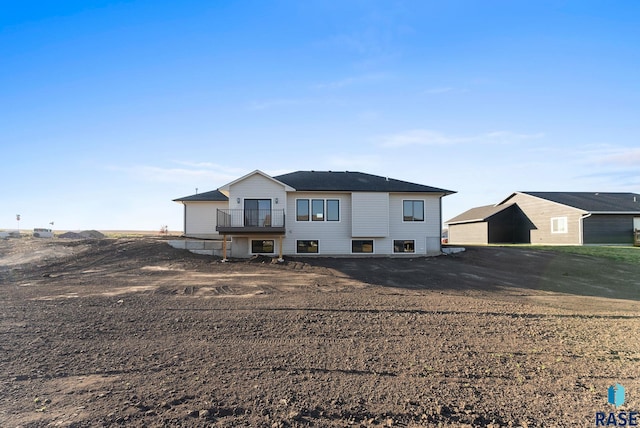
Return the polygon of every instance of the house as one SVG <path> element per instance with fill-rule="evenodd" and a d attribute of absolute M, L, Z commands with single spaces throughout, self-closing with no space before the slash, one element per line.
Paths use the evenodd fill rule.
<path fill-rule="evenodd" d="M 273 177 L 256 170 L 213 191 L 175 199 L 184 205 L 184 233 L 185 237 L 231 240 L 231 257 L 248 257 L 258 254 L 279 255 L 321 255 L 325 256 L 366 255 L 440 255 L 441 211 L 441 199 L 453 191 L 359 172 L 299 171 Z"/>
<path fill-rule="evenodd" d="M 522 243 L 564 245 L 601 244 L 633 244 L 634 229 L 640 229 L 640 195 L 633 193 L 578 192 L 516 192 L 497 204 L 473 208 L 447 221 L 449 229 L 449 243 L 460 244 Z"/>

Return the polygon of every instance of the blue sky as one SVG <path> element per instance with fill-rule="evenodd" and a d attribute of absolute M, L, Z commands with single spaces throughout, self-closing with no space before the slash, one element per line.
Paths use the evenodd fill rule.
<path fill-rule="evenodd" d="M 155 230 L 166 224 L 173 230 L 182 229 L 182 207 L 171 199 L 214 189 L 257 168 L 273 175 L 298 170 L 345 170 L 366 172 L 458 191 L 442 200 L 444 220 L 474 206 L 496 203 L 515 191 L 640 191 L 640 1 L 311 1 L 60 1 L 0 2 L 0 130 L 2 197 L 0 201 L 0 228 L 17 228 L 16 214 L 21 214 L 20 228 L 46 227 L 51 220 L 59 230 L 101 229 Z"/>

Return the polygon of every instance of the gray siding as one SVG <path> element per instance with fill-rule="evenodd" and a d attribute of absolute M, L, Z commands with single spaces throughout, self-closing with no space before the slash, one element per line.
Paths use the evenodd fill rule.
<path fill-rule="evenodd" d="M 351 236 L 367 238 L 376 237 L 385 237 L 389 236 L 389 193 L 362 192 L 352 193 L 352 227 Z"/>
<path fill-rule="evenodd" d="M 296 240 L 318 240 L 319 255 L 351 255 L 351 239 L 370 239 L 374 241 L 374 255 L 393 255 L 393 240 L 415 240 L 415 254 L 424 255 L 439 254 L 441 250 L 440 243 L 440 196 L 427 194 L 345 193 L 289 192 L 287 203 L 287 233 L 284 239 L 284 254 L 296 255 Z M 296 199 L 338 199 L 340 203 L 340 220 L 336 222 L 296 221 Z M 402 202 L 404 199 L 421 200 L 425 201 L 425 222 L 403 222 Z M 361 217 L 362 225 L 355 225 L 353 199 L 360 201 L 359 209 L 354 209 Z M 352 235 L 354 228 L 359 235 Z M 387 236 L 376 236 L 384 232 Z"/>
<path fill-rule="evenodd" d="M 530 243 L 530 231 L 535 227 L 520 208 L 515 204 L 495 214 L 487 219 L 488 227 L 488 243 Z"/>
<path fill-rule="evenodd" d="M 432 255 L 441 253 L 441 224 L 440 207 L 441 199 L 440 195 L 436 195 L 412 193 L 390 193 L 389 224 L 389 237 L 384 243 L 390 253 L 393 253 L 393 240 L 415 240 L 415 253 L 423 255 L 427 254 Z M 424 202 L 424 221 L 420 222 L 409 222 L 403 221 L 403 200 L 420 200 Z"/>
<path fill-rule="evenodd" d="M 451 244 L 467 244 L 484 245 L 488 243 L 488 226 L 487 222 L 474 222 L 472 223 L 465 223 L 449 225 L 448 238 L 448 242 Z"/>
<path fill-rule="evenodd" d="M 349 254 L 351 250 L 351 243 L 350 239 L 352 218 L 351 213 L 351 193 L 288 192 L 287 209 L 288 215 L 286 223 L 286 234 L 283 245 L 284 254 L 296 255 L 297 240 L 318 240 L 319 255 L 326 255 Z M 296 199 L 339 199 L 339 221 L 297 221 L 296 216 Z"/>
<path fill-rule="evenodd" d="M 228 207 L 228 202 L 220 202 L 209 201 L 205 202 L 184 202 L 185 206 L 185 236 L 197 238 L 218 238 L 220 236 L 216 230 L 216 214 L 218 208 L 223 209 Z"/>
<path fill-rule="evenodd" d="M 584 239 L 584 244 L 633 244 L 633 215 L 603 215 L 595 214 L 588 217 L 583 220 Z"/>
<path fill-rule="evenodd" d="M 511 198 L 504 202 L 516 202 L 531 223 L 530 244 L 581 245 L 581 218 L 586 212 L 578 209 L 552 202 L 543 199 L 520 193 L 517 193 Z M 567 233 L 552 233 L 551 228 L 551 219 L 558 217 L 567 217 Z"/>

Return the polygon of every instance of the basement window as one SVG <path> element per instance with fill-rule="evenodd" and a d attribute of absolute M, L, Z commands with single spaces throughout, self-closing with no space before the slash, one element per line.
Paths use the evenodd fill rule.
<path fill-rule="evenodd" d="M 298 253 L 318 253 L 319 248 L 318 245 L 318 240 L 297 240 L 296 251 Z"/>
<path fill-rule="evenodd" d="M 556 218 L 551 218 L 551 233 L 566 233 L 568 232 L 567 221 L 567 217 L 554 217 Z"/>
<path fill-rule="evenodd" d="M 373 244 L 373 240 L 352 240 L 352 253 L 374 253 L 373 248 L 374 250 Z"/>
<path fill-rule="evenodd" d="M 413 240 L 394 240 L 394 250 L 393 248 L 394 253 L 414 253 L 415 251 L 415 241 Z"/>
<path fill-rule="evenodd" d="M 255 254 L 263 253 L 267 253 L 271 254 L 274 253 L 274 240 L 251 240 L 251 252 Z"/>

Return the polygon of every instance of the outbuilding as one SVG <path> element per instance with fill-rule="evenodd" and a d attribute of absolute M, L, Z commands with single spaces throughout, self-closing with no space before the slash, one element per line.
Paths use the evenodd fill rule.
<path fill-rule="evenodd" d="M 473 208 L 447 221 L 449 232 L 449 243 L 458 244 L 528 243 L 535 244 L 568 245 L 599 244 L 617 244 L 630 245 L 634 243 L 634 230 L 640 230 L 640 195 L 632 193 L 592 192 L 514 192 L 502 201 L 494 205 Z"/>

